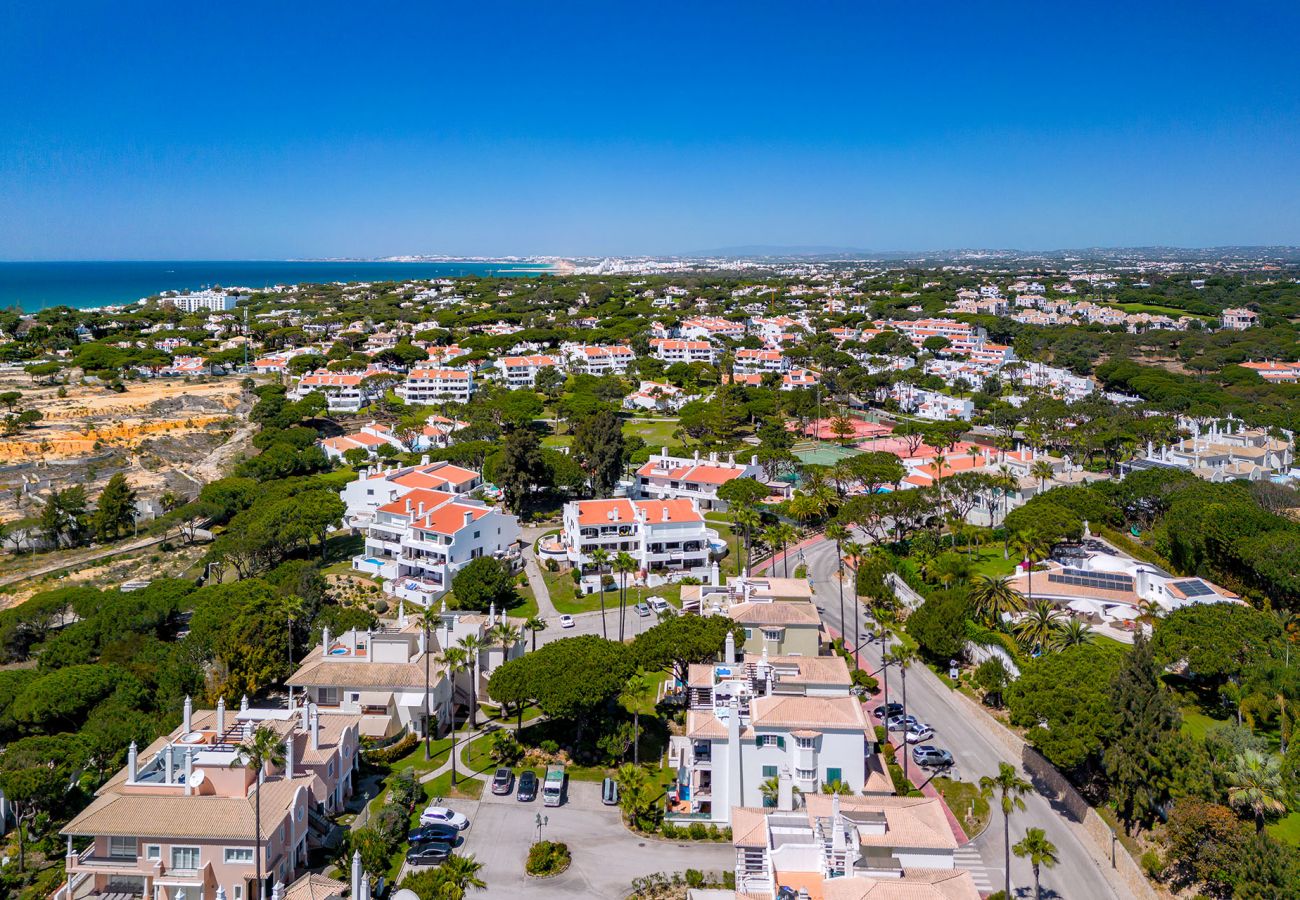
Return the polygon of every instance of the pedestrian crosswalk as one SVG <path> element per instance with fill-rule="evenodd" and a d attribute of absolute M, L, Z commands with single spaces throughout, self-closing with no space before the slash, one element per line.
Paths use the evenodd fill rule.
<path fill-rule="evenodd" d="M 976 848 L 968 844 L 956 849 L 954 856 L 955 868 L 969 870 L 977 890 L 982 894 L 987 894 L 1000 889 L 1003 873 L 1001 868 L 992 868 L 985 864 Z"/>

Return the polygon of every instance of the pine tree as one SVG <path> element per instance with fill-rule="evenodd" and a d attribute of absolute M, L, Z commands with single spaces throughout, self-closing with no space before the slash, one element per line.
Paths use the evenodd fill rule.
<path fill-rule="evenodd" d="M 1177 770 L 1178 738 L 1180 721 L 1177 710 L 1160 685 L 1151 645 L 1139 630 L 1133 646 L 1113 685 L 1113 703 L 1116 710 L 1116 737 L 1105 752 L 1105 761 L 1117 810 L 1127 832 L 1131 833 L 1134 825 L 1149 827 L 1157 805 L 1168 799 L 1173 771 Z"/>
<path fill-rule="evenodd" d="M 136 495 L 122 474 L 118 473 L 112 476 L 99 497 L 93 519 L 93 529 L 98 540 L 103 541 L 115 539 L 132 523 Z"/>

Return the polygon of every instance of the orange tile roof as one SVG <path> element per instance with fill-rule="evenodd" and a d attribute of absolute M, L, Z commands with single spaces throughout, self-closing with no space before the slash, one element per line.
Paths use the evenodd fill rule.
<path fill-rule="evenodd" d="M 489 514 L 492 510 L 486 507 L 477 507 L 456 503 L 451 503 L 440 507 L 414 524 L 420 529 L 444 535 L 454 535 L 467 526 L 466 517 L 468 516 L 471 524 Z"/>
<path fill-rule="evenodd" d="M 423 489 L 415 489 L 394 501 L 379 507 L 377 511 L 396 514 L 407 514 L 408 508 L 413 515 L 419 507 L 419 503 L 423 503 L 426 511 L 455 498 L 455 495 L 450 493 Z"/>

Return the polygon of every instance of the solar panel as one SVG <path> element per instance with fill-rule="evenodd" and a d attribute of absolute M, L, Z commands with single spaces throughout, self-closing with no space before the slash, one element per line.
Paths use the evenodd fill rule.
<path fill-rule="evenodd" d="M 1048 582 L 1111 591 L 1131 591 L 1133 587 L 1133 580 L 1130 576 L 1118 575 L 1111 573 L 1100 573 L 1077 569 L 1064 569 L 1060 572 L 1053 572 L 1048 574 Z"/>
<path fill-rule="evenodd" d="M 1208 596 L 1214 594 L 1214 590 L 1202 581 L 1198 580 L 1189 580 L 1185 581 L 1174 582 L 1174 587 L 1178 588 L 1186 597 Z"/>

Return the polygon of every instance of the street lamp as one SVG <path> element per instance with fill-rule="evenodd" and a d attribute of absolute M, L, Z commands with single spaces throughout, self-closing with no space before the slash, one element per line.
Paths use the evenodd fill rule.
<path fill-rule="evenodd" d="M 549 817 L 539 813 L 535 815 L 536 835 L 535 843 L 540 843 L 543 827 L 549 824 Z"/>

